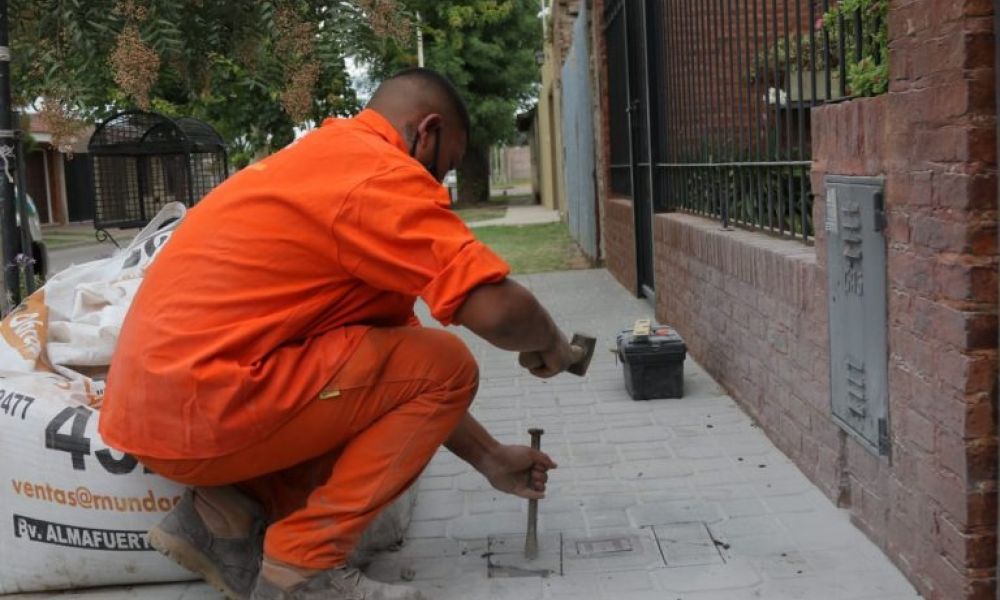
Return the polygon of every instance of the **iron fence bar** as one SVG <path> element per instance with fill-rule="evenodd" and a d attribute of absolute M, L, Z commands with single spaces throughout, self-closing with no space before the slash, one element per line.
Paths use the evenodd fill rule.
<path fill-rule="evenodd" d="M 863 47 L 864 43 L 863 31 L 862 14 L 861 8 L 857 8 L 854 13 L 855 43 L 855 62 L 860 62 L 862 59 L 864 51 Z"/>
<path fill-rule="evenodd" d="M 753 0 L 753 26 L 754 88 L 751 93 L 753 97 L 753 113 L 755 118 L 753 123 L 754 151 L 754 157 L 759 161 L 761 157 L 761 125 L 760 118 L 761 112 L 760 79 L 761 81 L 759 58 L 761 56 L 760 47 L 759 7 L 757 5 L 757 0 Z M 757 198 L 755 202 L 757 209 L 757 227 L 764 227 L 764 190 L 762 186 L 760 169 L 753 169 L 754 175 L 754 185 Z M 767 51 L 763 52 L 765 64 L 767 61 Z"/>
<path fill-rule="evenodd" d="M 687 61 L 684 65 L 684 74 L 687 81 L 685 99 L 685 131 L 686 147 L 681 157 L 686 161 L 691 161 L 696 155 L 691 151 L 696 149 L 699 126 L 695 103 L 696 93 L 697 69 L 693 68 L 691 62 Z M 691 48 L 696 47 L 696 40 L 692 39 L 694 35 L 693 27 L 694 23 L 693 13 L 690 9 L 690 0 L 684 0 L 684 9 L 678 16 L 677 24 L 679 24 L 684 48 Z M 683 200 L 685 207 L 690 209 L 696 204 L 695 187 L 689 183 L 692 176 L 692 169 L 685 169 L 682 173 L 684 184 L 684 195 Z M 681 7 L 679 2 L 676 7 Z"/>
<path fill-rule="evenodd" d="M 703 94 L 702 85 L 702 70 L 704 66 L 703 61 L 696 60 L 690 69 L 692 75 L 690 89 L 689 105 L 691 113 L 691 137 L 687 160 L 691 163 L 699 163 L 704 161 L 703 144 L 705 137 L 704 125 L 702 115 L 704 106 L 697 103 L 697 99 Z M 691 46 L 694 50 L 695 55 L 700 57 L 701 53 L 700 17 L 697 6 L 698 0 L 686 0 L 687 10 L 687 17 L 684 21 L 684 26 L 690 37 Z M 701 213 L 702 209 L 702 202 L 703 186 L 695 184 L 688 184 L 691 191 L 689 202 L 690 207 Z M 689 168 L 688 181 L 697 181 L 701 170 L 696 168 Z"/>
<path fill-rule="evenodd" d="M 770 40 L 768 24 L 768 0 L 762 0 L 762 19 L 764 44 L 765 70 L 765 77 L 770 78 L 766 84 L 764 100 L 765 118 L 765 123 L 770 125 L 771 99 L 774 82 L 770 80 L 772 75 L 769 65 L 769 50 Z M 763 183 L 767 196 L 767 229 L 773 229 L 773 201 L 769 173 L 762 173 L 764 179 Z M 775 159 L 772 150 L 772 137 L 770 133 L 770 127 L 765 127 L 764 136 L 766 155 L 769 160 Z M 781 131 L 777 127 L 775 131 Z"/>
<path fill-rule="evenodd" d="M 829 24 L 825 21 L 830 9 L 829 0 L 823 0 L 823 26 L 822 30 L 824 50 L 824 60 L 825 100 L 829 102 L 832 98 L 832 64 L 830 42 Z"/>
<path fill-rule="evenodd" d="M 698 0 L 693 0 L 697 11 L 695 15 L 698 31 L 698 96 L 702 98 L 708 98 L 708 61 L 704 58 L 708 52 L 707 41 L 705 37 L 705 13 Z M 707 141 L 711 133 L 708 123 L 708 113 L 705 101 L 699 104 L 698 117 L 698 123 L 701 133 L 698 137 L 699 149 L 698 155 L 703 163 L 712 161 L 708 151 Z M 696 191 L 699 210 L 703 213 L 711 213 L 711 208 L 707 207 L 706 203 L 711 201 L 705 196 L 712 194 L 708 190 L 707 179 L 708 169 L 701 169 L 698 178 L 699 184 Z"/>
<path fill-rule="evenodd" d="M 808 7 L 809 36 L 810 58 L 811 87 L 810 108 L 816 105 L 817 88 L 816 81 L 816 59 L 815 24 L 816 20 L 815 11 L 815 4 L 812 0 L 808 0 Z"/>
<path fill-rule="evenodd" d="M 706 31 L 704 35 L 709 57 L 707 61 L 708 77 L 706 81 L 708 93 L 710 98 L 710 112 L 708 116 L 709 133 L 707 150 L 710 162 L 715 163 L 718 157 L 720 112 L 718 86 L 718 68 L 716 64 L 718 56 L 714 35 L 715 27 L 715 17 L 713 7 L 714 0 L 704 0 L 705 4 L 704 9 Z M 706 176 L 712 187 L 711 210 L 714 215 L 721 219 L 722 206 L 719 173 L 717 168 L 708 169 Z"/>
<path fill-rule="evenodd" d="M 660 123 L 654 120 L 653 111 L 655 95 L 653 86 L 659 83 L 654 75 L 655 70 L 651 68 L 650 55 L 649 0 L 640 0 L 640 11 L 642 27 L 642 65 L 645 75 L 645 99 L 644 97 L 646 126 L 645 132 L 647 155 L 647 162 L 646 171 L 648 187 L 648 198 L 649 204 L 647 213 L 649 234 L 651 236 L 654 217 L 659 198 L 658 189 L 652 164 L 656 158 L 655 148 L 653 140 L 654 124 L 659 127 Z M 659 66 L 653 61 L 652 66 Z M 655 288 L 655 282 L 650 282 Z M 651 255 L 648 260 L 653 260 Z"/>
<path fill-rule="evenodd" d="M 881 27 L 881 15 L 876 15 L 873 22 L 873 30 L 867 35 L 871 40 L 873 61 L 877 65 L 881 64 L 881 49 L 879 46 L 876 36 Z"/>
<path fill-rule="evenodd" d="M 681 87 L 680 82 L 682 81 L 677 75 L 675 65 L 675 56 L 679 53 L 672 51 L 676 46 L 671 25 L 672 21 L 668 16 L 672 3 L 667 3 L 665 7 L 667 12 L 663 13 L 660 23 L 663 28 L 662 40 L 659 46 L 663 53 L 663 63 L 666 70 L 666 80 L 669 86 L 667 92 L 668 109 L 667 107 L 668 137 L 665 156 L 676 163 L 677 158 L 676 153 L 678 145 L 683 140 L 679 140 L 678 119 L 681 109 L 679 97 L 672 82 L 678 82 L 677 88 Z M 672 210 L 678 208 L 678 189 L 676 177 L 672 174 L 667 174 L 667 207 Z"/>
<path fill-rule="evenodd" d="M 788 56 L 792 49 L 790 33 L 790 25 L 788 0 L 784 4 L 783 16 L 784 20 L 784 39 L 786 51 L 785 70 L 785 77 L 786 103 L 784 107 L 786 122 L 784 150 L 787 157 L 791 158 L 793 146 L 793 104 L 791 91 L 792 75 L 791 71 L 792 67 L 791 61 Z M 788 185 L 787 213 L 789 233 L 794 237 L 794 223 L 795 207 L 793 180 L 791 170 L 789 168 Z M 791 0 L 797 5 L 800 0 Z"/>
<path fill-rule="evenodd" d="M 673 45 L 673 32 L 668 17 L 669 3 L 662 6 L 657 22 L 662 29 L 663 34 L 658 45 L 665 71 L 667 108 L 666 119 L 668 124 L 669 132 L 665 149 L 665 156 L 671 160 L 676 161 L 676 149 L 679 142 L 677 121 L 680 110 L 679 101 L 679 95 L 675 91 L 681 87 L 681 79 L 677 79 L 674 58 L 677 53 L 672 51 Z M 678 190 L 676 177 L 672 174 L 666 174 L 666 206 L 670 211 L 676 208 Z"/>
<path fill-rule="evenodd" d="M 841 95 L 846 97 L 846 82 L 847 78 L 846 59 L 846 24 L 843 12 L 838 11 L 837 19 L 838 23 L 838 33 L 839 47 L 838 51 L 839 57 L 840 81 Z"/>
<path fill-rule="evenodd" d="M 686 82 L 684 96 L 682 100 L 684 104 L 683 116 L 684 120 L 683 126 L 684 130 L 685 146 L 683 152 L 679 153 L 679 158 L 685 161 L 690 161 L 692 157 L 691 151 L 697 136 L 697 119 L 694 100 L 695 96 L 695 84 L 696 71 L 689 60 L 681 63 L 683 67 L 683 75 Z M 694 47 L 691 12 L 689 6 L 686 1 L 683 8 L 679 2 L 675 6 L 675 12 L 678 35 L 682 42 L 681 45 L 686 48 Z M 681 170 L 683 193 L 682 203 L 689 210 L 695 203 L 695 199 L 690 181 L 691 173 L 690 169 Z"/>
<path fill-rule="evenodd" d="M 785 167 L 808 166 L 812 165 L 811 161 L 802 161 L 786 160 L 784 161 L 752 161 L 744 162 L 736 161 L 730 162 L 708 163 L 710 162 L 700 163 L 685 162 L 677 163 L 656 163 L 655 166 L 662 168 L 701 167 L 705 168 L 726 167 L 732 168 L 739 167 Z"/>
<path fill-rule="evenodd" d="M 735 144 L 730 150 L 730 159 L 735 161 L 742 158 L 742 130 L 739 126 L 743 119 L 742 106 L 738 100 L 737 86 L 738 74 L 741 70 L 742 60 L 740 60 L 740 67 L 737 67 L 737 54 L 734 44 L 734 33 L 733 28 L 734 14 L 732 0 L 725 0 L 725 14 L 729 15 L 727 33 L 727 37 L 729 64 L 728 74 L 729 82 L 729 96 L 727 104 L 731 116 L 727 127 L 732 133 L 735 138 Z M 735 167 L 732 173 L 732 188 L 733 209 L 740 209 L 744 203 L 742 195 L 743 185 L 743 172 L 739 167 Z"/>
<path fill-rule="evenodd" d="M 729 76 L 727 66 L 727 42 L 725 38 L 727 15 L 724 4 L 725 0 L 716 0 L 715 7 L 718 18 L 718 51 L 714 53 L 718 56 L 718 92 L 717 96 L 720 107 L 719 116 L 720 126 L 717 132 L 717 144 L 719 148 L 719 159 L 734 160 L 733 151 L 734 138 L 731 134 L 731 122 L 732 118 L 731 95 L 726 80 Z M 732 194 L 731 189 L 732 175 L 729 169 L 719 168 L 718 179 L 721 186 L 721 197 L 723 212 L 723 226 L 729 228 Z"/>
<path fill-rule="evenodd" d="M 780 160 L 783 156 L 783 143 L 785 132 L 782 121 L 784 116 L 782 112 L 782 101 L 784 69 L 779 63 L 779 47 L 781 36 L 779 28 L 778 7 L 777 0 L 772 0 L 772 29 L 774 33 L 774 55 L 775 67 L 774 71 L 775 83 L 775 138 L 773 159 Z M 779 234 L 784 234 L 783 220 L 784 206 L 780 185 L 780 175 L 776 175 L 776 170 L 769 173 L 768 182 L 770 187 L 774 188 L 776 204 L 774 217 Z M 784 101 L 787 102 L 787 95 Z"/>
<path fill-rule="evenodd" d="M 806 107 L 801 98 L 803 94 L 802 32 L 798 30 L 801 26 L 801 4 L 796 0 L 795 11 L 795 18 L 797 25 L 796 39 L 797 43 L 798 69 L 798 88 L 800 97 L 797 111 L 798 121 L 798 159 L 802 160 L 806 156 L 805 139 L 805 121 Z M 795 178 L 797 193 L 795 204 L 800 216 L 802 237 L 803 241 L 807 239 L 807 235 L 805 211 L 806 204 L 804 200 L 804 182 L 800 174 Z M 814 95 L 810 94 L 810 107 Z M 809 22 L 809 29 L 812 30 L 812 22 Z"/>
<path fill-rule="evenodd" d="M 753 57 L 753 63 L 752 67 L 754 75 L 753 88 L 750 92 L 752 104 L 751 109 L 756 120 L 751 124 L 754 148 L 753 155 L 755 159 L 759 161 L 761 157 L 761 143 L 760 120 L 761 110 L 760 81 L 758 59 L 760 55 L 759 45 L 760 41 L 758 0 L 753 0 L 753 35 L 752 39 Z M 763 223 L 763 204 L 761 182 L 761 175 L 758 169 L 752 168 L 754 182 L 755 202 L 757 217 L 756 222 L 759 228 Z M 750 14 L 747 14 L 747 30 L 749 31 Z M 764 54 L 766 60 L 766 52 Z"/>
<path fill-rule="evenodd" d="M 713 112 L 714 124 L 713 147 L 712 151 L 714 160 L 720 160 L 725 156 L 724 143 L 724 130 L 725 108 L 721 78 L 723 76 L 722 61 L 723 52 L 719 33 L 722 29 L 721 24 L 724 16 L 718 13 L 716 0 L 710 0 L 708 6 L 711 35 L 709 39 L 712 45 L 713 75 L 711 79 L 715 108 Z M 727 198 L 724 173 L 721 168 L 715 168 L 713 178 L 716 188 L 716 198 L 717 208 L 724 224 L 728 222 L 727 205 Z"/>

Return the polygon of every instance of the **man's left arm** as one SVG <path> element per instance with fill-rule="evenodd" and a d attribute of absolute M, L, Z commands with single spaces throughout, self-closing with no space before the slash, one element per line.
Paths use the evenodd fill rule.
<path fill-rule="evenodd" d="M 496 489 L 528 499 L 542 499 L 544 495 L 547 479 L 547 471 L 557 467 L 556 463 L 546 454 L 528 446 L 516 445 L 505 445 L 496 440 L 468 411 L 445 444 L 448 449 L 478 470 Z M 531 483 L 529 487 L 529 472 Z"/>

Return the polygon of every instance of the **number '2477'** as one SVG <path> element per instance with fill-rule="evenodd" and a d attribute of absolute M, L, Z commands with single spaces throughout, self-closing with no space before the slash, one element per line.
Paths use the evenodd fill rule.
<path fill-rule="evenodd" d="M 33 397 L 11 391 L 7 392 L 6 390 L 0 389 L 0 412 L 8 416 L 15 417 L 19 414 L 17 412 L 20 408 L 20 419 L 25 420 L 28 408 L 36 401 Z"/>

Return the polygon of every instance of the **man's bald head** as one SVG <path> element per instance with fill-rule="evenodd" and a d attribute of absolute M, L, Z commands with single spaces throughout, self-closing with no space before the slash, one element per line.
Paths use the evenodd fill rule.
<path fill-rule="evenodd" d="M 411 68 L 398 73 L 381 84 L 368 104 L 368 108 L 376 111 L 392 124 L 408 146 L 410 155 L 424 166 L 437 181 L 442 181 L 448 171 L 457 168 L 463 159 L 468 142 L 470 125 L 468 111 L 454 86 L 443 76 L 431 70 L 422 68 Z"/>
<path fill-rule="evenodd" d="M 441 114 L 450 125 L 458 127 L 468 136 L 470 125 L 469 115 L 466 107 L 458 92 L 447 78 L 433 70 L 418 67 L 404 70 L 383 81 L 376 90 L 367 106 L 377 111 L 391 121 L 408 124 L 428 114 L 435 113 Z"/>

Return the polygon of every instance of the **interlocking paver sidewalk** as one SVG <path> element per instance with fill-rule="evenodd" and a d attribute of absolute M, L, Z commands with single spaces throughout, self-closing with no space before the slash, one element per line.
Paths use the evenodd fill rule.
<path fill-rule="evenodd" d="M 559 212 L 540 205 L 530 205 L 526 206 L 508 206 L 504 217 L 479 221 L 474 221 L 467 224 L 471 228 L 490 226 L 504 226 L 533 225 L 557 222 L 561 219 Z"/>
<path fill-rule="evenodd" d="M 565 375 L 548 381 L 535 379 L 519 370 L 515 357 L 462 333 L 482 365 L 482 384 L 473 411 L 501 441 L 526 443 L 528 426 L 545 428 L 542 445 L 561 466 L 551 473 L 548 497 L 540 503 L 539 528 L 543 559 L 562 564 L 562 577 L 488 577 L 488 562 L 504 560 L 498 540 L 524 535 L 527 503 L 494 491 L 477 473 L 442 449 L 420 480 L 417 504 L 407 543 L 399 552 L 382 555 L 368 572 L 386 581 L 410 580 L 436 600 L 540 600 L 544 599 L 685 600 L 803 599 L 814 600 L 892 600 L 920 597 L 889 560 L 838 511 L 767 438 L 711 378 L 690 357 L 686 364 L 684 399 L 634 402 L 624 393 L 621 370 L 610 351 L 616 333 L 637 318 L 652 316 L 648 304 L 630 297 L 603 269 L 534 275 L 520 279 L 537 294 L 565 329 L 599 335 L 598 350 L 587 378 Z M 86 598 L 216 598 L 203 584 L 140 587 L 87 593 Z"/>

